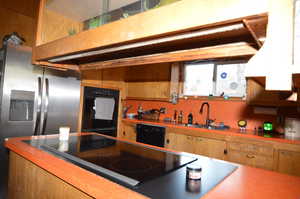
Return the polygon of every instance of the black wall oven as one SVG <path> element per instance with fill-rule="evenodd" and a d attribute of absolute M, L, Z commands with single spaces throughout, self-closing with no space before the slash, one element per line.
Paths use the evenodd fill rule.
<path fill-rule="evenodd" d="M 90 87 L 84 87 L 84 91 L 82 122 L 82 132 L 95 132 L 116 137 L 117 135 L 118 116 L 119 102 L 119 90 L 108 89 L 104 88 Z"/>

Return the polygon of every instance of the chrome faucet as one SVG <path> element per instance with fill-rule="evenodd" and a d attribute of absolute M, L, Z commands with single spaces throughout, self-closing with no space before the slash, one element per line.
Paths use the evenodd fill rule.
<path fill-rule="evenodd" d="M 202 103 L 200 110 L 200 114 L 204 113 L 203 112 L 204 107 L 206 104 L 207 108 L 207 114 L 205 123 L 206 127 L 209 127 L 211 123 L 212 122 L 214 121 L 209 118 L 210 110 L 210 106 L 208 102 L 203 102 L 205 103 Z"/>

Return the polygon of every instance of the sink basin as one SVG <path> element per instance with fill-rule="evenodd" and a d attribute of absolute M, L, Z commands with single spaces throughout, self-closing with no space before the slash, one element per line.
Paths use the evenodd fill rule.
<path fill-rule="evenodd" d="M 230 127 L 226 125 L 213 125 L 207 126 L 204 124 L 176 124 L 179 126 L 191 127 L 196 128 L 212 129 L 217 130 L 226 130 L 230 129 Z"/>
<path fill-rule="evenodd" d="M 230 129 L 230 127 L 226 125 L 221 125 L 223 126 L 219 125 L 221 126 L 214 125 L 212 125 L 207 128 L 208 129 L 222 130 L 226 130 Z"/>

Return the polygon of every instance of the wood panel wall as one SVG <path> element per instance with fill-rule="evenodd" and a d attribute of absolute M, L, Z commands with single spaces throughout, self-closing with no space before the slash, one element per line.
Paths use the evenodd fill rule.
<path fill-rule="evenodd" d="M 121 122 L 122 115 L 122 111 L 123 107 L 121 102 L 126 99 L 135 99 L 158 100 L 163 100 L 168 101 L 170 96 L 171 64 L 169 63 L 165 63 L 163 64 L 159 64 L 121 68 L 83 71 L 81 76 L 82 86 L 93 86 L 97 87 L 106 88 L 119 89 L 121 94 L 119 113 L 119 120 Z M 119 134 L 123 131 L 123 127 L 119 121 L 118 134 Z M 79 118 L 79 132 L 81 124 Z M 81 105 L 82 108 L 82 102 Z"/>
<path fill-rule="evenodd" d="M 2 45 L 2 40 L 4 36 L 13 32 L 16 32 L 26 40 L 25 45 L 32 47 L 34 44 L 34 37 L 36 21 L 37 9 L 38 4 L 39 0 L 0 0 L 0 41 Z"/>
<path fill-rule="evenodd" d="M 122 100 L 126 99 L 127 94 L 127 90 L 126 85 L 124 80 L 125 68 L 117 68 L 119 69 L 114 69 L 94 70 L 86 71 L 82 72 L 81 77 L 81 83 L 82 87 L 85 86 L 92 86 L 96 87 L 105 88 L 116 89 L 120 91 L 119 112 L 118 134 L 119 135 L 123 130 L 123 126 L 121 125 L 122 111 L 123 107 L 122 106 Z M 81 124 L 82 112 L 81 112 L 83 105 L 83 100 L 82 96 L 83 94 L 83 90 L 82 88 L 81 96 L 80 111 L 79 116 L 78 131 L 81 131 Z"/>
<path fill-rule="evenodd" d="M 127 69 L 125 75 L 125 79 L 127 90 L 127 98 L 132 99 L 132 98 L 137 99 L 152 99 L 154 100 L 159 99 L 159 100 L 163 99 L 168 100 L 170 96 L 170 91 L 171 69 L 171 63 L 164 63 L 162 64 L 157 64 L 131 67 Z"/>

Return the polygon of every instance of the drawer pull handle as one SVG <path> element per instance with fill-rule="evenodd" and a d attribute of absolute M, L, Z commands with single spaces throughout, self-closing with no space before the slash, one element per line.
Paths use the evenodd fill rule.
<path fill-rule="evenodd" d="M 246 157 L 251 159 L 256 158 L 254 157 L 256 156 L 252 155 L 247 154 Z"/>
<path fill-rule="evenodd" d="M 227 149 L 224 149 L 224 154 L 227 155 L 228 153 Z"/>

